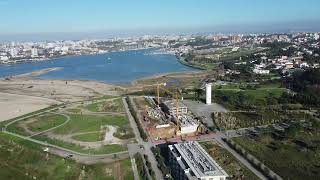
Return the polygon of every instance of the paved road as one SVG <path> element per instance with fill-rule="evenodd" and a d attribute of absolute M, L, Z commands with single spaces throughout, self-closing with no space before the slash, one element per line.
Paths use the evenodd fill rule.
<path fill-rule="evenodd" d="M 156 179 L 158 180 L 162 180 L 164 176 L 158 167 L 158 164 L 156 160 L 152 151 L 151 152 L 151 147 L 155 147 L 150 139 L 148 139 L 148 142 L 144 142 L 140 135 L 137 125 L 129 110 L 128 105 L 124 97 L 123 99 L 123 103 L 127 112 L 129 121 L 138 142 L 138 144 L 143 146 L 143 148 L 142 152 L 147 155 L 150 162 L 152 168 L 155 173 Z M 136 107 L 132 107 L 135 108 L 136 110 Z"/>

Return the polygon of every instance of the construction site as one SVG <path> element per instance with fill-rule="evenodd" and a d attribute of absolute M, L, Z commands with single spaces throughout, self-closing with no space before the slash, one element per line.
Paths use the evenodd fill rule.
<path fill-rule="evenodd" d="M 150 136 L 155 140 L 163 140 L 171 138 L 195 136 L 204 133 L 205 128 L 200 121 L 188 107 L 183 101 L 183 96 L 180 94 L 178 88 L 175 93 L 165 88 L 166 84 L 165 83 L 161 84 L 157 83 L 155 86 L 156 96 L 150 96 L 136 97 L 136 104 L 141 104 L 138 108 L 143 118 L 145 127 L 148 131 Z M 166 94 L 166 96 L 160 96 L 160 94 Z M 207 98 L 211 101 L 211 99 Z"/>

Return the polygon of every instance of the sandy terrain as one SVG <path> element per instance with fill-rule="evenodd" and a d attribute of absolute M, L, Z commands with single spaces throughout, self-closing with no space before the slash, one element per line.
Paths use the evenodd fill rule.
<path fill-rule="evenodd" d="M 48 68 L 41 70 L 6 78 L 0 79 L 0 121 L 1 121 L 22 115 L 34 111 L 41 109 L 60 102 L 69 102 L 85 100 L 94 97 L 100 97 L 106 95 L 112 95 L 114 96 L 123 93 L 124 88 L 94 81 L 83 81 L 75 80 L 71 81 L 57 80 L 45 80 L 35 79 L 35 77 L 52 71 L 57 71 L 62 68 Z"/>
<path fill-rule="evenodd" d="M 21 95 L 11 94 L 0 92 L 0 121 L 8 120 L 9 119 L 38 110 L 49 106 L 58 103 L 57 101 L 49 99 L 38 97 L 33 97 L 25 95 Z"/>
<path fill-rule="evenodd" d="M 0 80 L 0 92 L 4 92 L 9 93 L 26 95 L 39 97 L 43 97 L 63 102 L 84 100 L 89 98 L 106 95 L 119 95 L 123 91 L 121 87 L 115 86 L 93 81 L 81 81 L 75 80 L 71 81 L 57 80 L 47 80 L 33 79 L 21 77 L 17 78 L 12 78 L 9 80 L 4 79 Z"/>

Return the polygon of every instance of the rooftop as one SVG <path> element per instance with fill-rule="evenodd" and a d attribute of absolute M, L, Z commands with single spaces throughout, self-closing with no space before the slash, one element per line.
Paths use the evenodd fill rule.
<path fill-rule="evenodd" d="M 176 150 L 185 162 L 186 167 L 190 168 L 194 175 L 198 178 L 204 177 L 207 176 L 228 176 L 228 175 L 212 158 L 201 146 L 198 142 L 192 141 L 188 142 L 175 144 L 172 146 L 174 146 Z"/>
<path fill-rule="evenodd" d="M 163 103 L 166 107 L 167 105 L 167 108 L 171 109 L 175 109 L 176 107 L 176 102 L 172 100 L 166 100 L 168 101 L 164 101 Z M 187 108 L 187 106 L 181 102 L 179 100 L 179 108 Z"/>
<path fill-rule="evenodd" d="M 180 126 L 185 127 L 185 126 L 189 126 L 198 125 L 197 119 L 196 121 L 192 116 L 185 115 L 181 115 L 180 114 L 179 119 Z"/>

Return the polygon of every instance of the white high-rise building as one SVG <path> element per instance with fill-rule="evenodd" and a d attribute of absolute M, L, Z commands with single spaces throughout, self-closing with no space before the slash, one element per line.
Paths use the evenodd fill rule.
<path fill-rule="evenodd" d="M 18 50 L 15 48 L 11 48 L 10 50 L 10 54 L 12 57 L 16 57 L 18 54 Z"/>
<path fill-rule="evenodd" d="M 32 48 L 31 51 L 31 56 L 33 57 L 37 57 L 38 56 L 38 52 L 37 48 Z"/>
<path fill-rule="evenodd" d="M 314 39 L 317 40 L 320 38 L 319 34 L 317 33 L 314 34 Z"/>
<path fill-rule="evenodd" d="M 209 84 L 206 84 L 206 104 L 210 105 L 212 103 L 211 100 L 211 95 L 212 91 L 211 88 L 212 84 L 211 83 L 207 83 Z"/>

